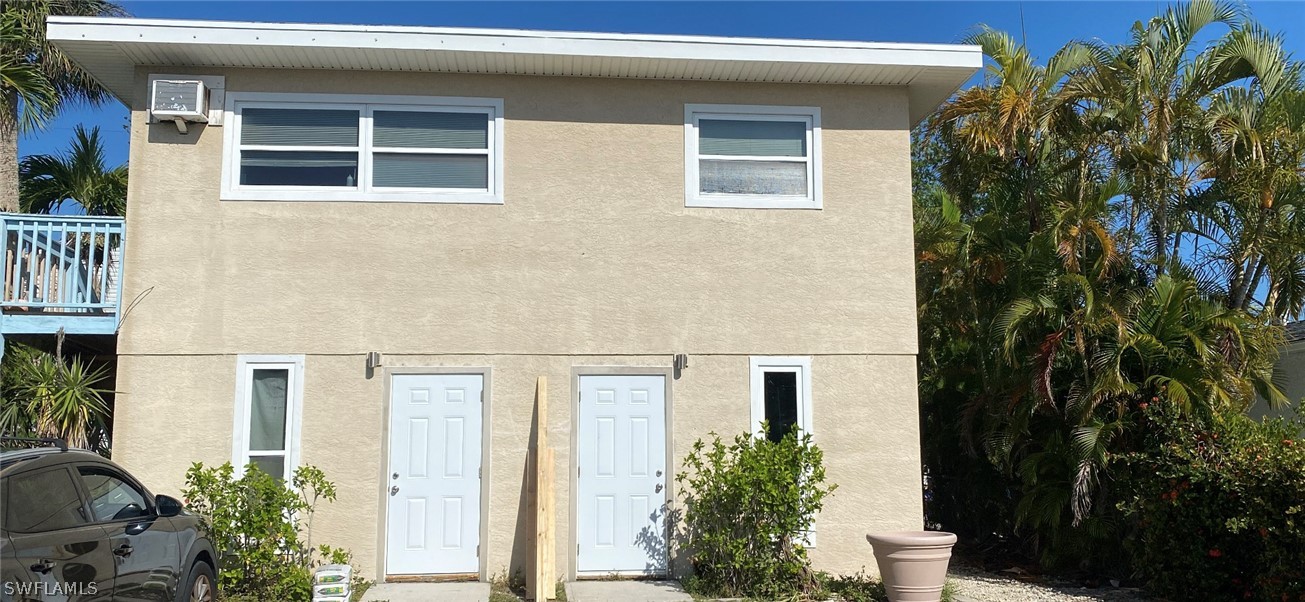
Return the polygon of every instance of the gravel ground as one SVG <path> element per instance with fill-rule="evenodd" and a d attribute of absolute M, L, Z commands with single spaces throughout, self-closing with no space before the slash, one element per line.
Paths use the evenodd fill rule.
<path fill-rule="evenodd" d="M 1137 589 L 1108 587 L 1100 588 L 1088 588 L 1077 584 L 1051 581 L 1027 582 L 1003 575 L 997 575 L 967 566 L 954 564 L 949 570 L 949 579 L 955 583 L 956 602 L 1083 602 L 1096 601 L 1119 602 L 1146 602 L 1150 599 Z"/>

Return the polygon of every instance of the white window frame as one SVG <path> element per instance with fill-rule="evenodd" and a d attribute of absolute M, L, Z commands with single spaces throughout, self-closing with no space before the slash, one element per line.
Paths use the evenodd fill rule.
<path fill-rule="evenodd" d="M 232 463 L 237 477 L 242 476 L 251 456 L 249 436 L 249 421 L 252 414 L 252 377 L 254 369 L 288 369 L 287 407 L 285 449 L 281 454 L 285 456 L 283 480 L 287 484 L 291 483 L 291 478 L 300 461 L 302 404 L 303 400 L 303 377 L 304 355 L 239 355 L 237 359 L 235 405 L 233 433 Z M 265 450 L 253 450 L 253 456 L 275 456 L 279 454 Z"/>
<path fill-rule="evenodd" d="M 226 201 L 342 201 L 503 204 L 503 100 L 493 98 L 280 93 L 227 92 L 225 102 L 226 119 L 220 199 Z M 358 146 L 348 147 L 304 146 L 242 147 L 240 143 L 243 108 L 358 110 L 360 117 Z M 484 113 L 489 117 L 488 149 L 436 149 L 372 147 L 372 115 L 377 110 Z M 358 152 L 358 174 L 354 188 L 314 186 L 249 186 L 240 184 L 240 150 L 310 151 L 315 152 L 351 151 Z M 488 155 L 488 190 L 376 187 L 371 185 L 373 153 Z"/>
<path fill-rule="evenodd" d="M 822 209 L 822 185 L 821 116 L 819 107 L 702 104 L 685 104 L 685 207 L 745 208 L 752 209 Z M 701 119 L 718 120 L 799 122 L 805 124 L 807 129 L 807 156 L 803 158 L 785 157 L 699 155 L 699 123 Z M 807 194 L 803 196 L 757 194 L 701 193 L 699 166 L 700 159 L 805 162 L 807 169 Z"/>
<path fill-rule="evenodd" d="M 797 414 L 800 433 L 814 436 L 812 412 L 811 356 L 750 356 L 751 425 L 754 438 L 764 439 L 766 435 L 761 426 L 765 420 L 765 391 L 764 374 L 770 372 L 788 372 L 797 374 L 798 409 Z M 809 548 L 815 548 L 817 540 L 814 517 L 811 529 L 804 533 L 799 542 Z"/>
<path fill-rule="evenodd" d="M 764 438 L 766 434 L 760 429 L 765 419 L 765 395 L 764 374 L 770 372 L 788 372 L 797 374 L 798 412 L 798 427 L 802 433 L 814 435 L 811 396 L 812 387 L 811 380 L 811 356 L 750 356 L 751 402 L 751 431 L 755 437 Z"/>

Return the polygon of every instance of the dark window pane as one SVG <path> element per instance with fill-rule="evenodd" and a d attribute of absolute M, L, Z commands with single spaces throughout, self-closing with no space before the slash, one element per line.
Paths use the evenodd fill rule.
<path fill-rule="evenodd" d="M 4 503 L 5 528 L 12 531 L 29 533 L 65 529 L 87 523 L 79 495 L 71 478 L 66 469 L 60 468 L 22 474 L 0 479 L 0 496 Z"/>
<path fill-rule="evenodd" d="M 107 521 L 137 518 L 147 515 L 147 505 L 144 494 L 118 476 L 106 470 L 89 467 L 79 467 L 79 472 L 90 497 L 92 513 L 95 521 Z"/>
<path fill-rule="evenodd" d="M 767 440 L 778 441 L 797 425 L 798 407 L 797 374 L 793 372 L 765 372 L 764 377 L 765 418 L 768 424 Z"/>
<path fill-rule="evenodd" d="M 357 153 L 302 151 L 247 151 L 241 151 L 240 184 L 258 186 L 299 186 L 352 187 L 356 186 L 358 157 Z"/>
<path fill-rule="evenodd" d="M 283 451 L 285 447 L 285 436 L 288 399 L 289 371 L 285 369 L 254 369 L 251 384 L 251 407 L 249 449 L 256 451 Z"/>
<path fill-rule="evenodd" d="M 417 111 L 376 111 L 373 115 L 373 146 L 378 147 L 467 149 L 488 149 L 488 115 L 484 113 L 452 113 Z"/>
<path fill-rule="evenodd" d="M 245 108 L 241 114 L 241 144 L 248 145 L 304 146 L 357 146 L 359 139 L 359 112 L 354 110 L 273 109 L 266 108 Z"/>
<path fill-rule="evenodd" d="M 376 153 L 374 157 L 373 185 L 377 187 L 446 188 L 482 190 L 488 189 L 488 155 L 412 154 L 398 154 Z"/>
<path fill-rule="evenodd" d="M 272 476 L 278 481 L 283 481 L 285 477 L 285 458 L 281 456 L 250 456 L 250 462 L 254 464 L 262 471 Z"/>
<path fill-rule="evenodd" d="M 757 121 L 700 119 L 699 124 L 699 153 L 703 155 L 773 156 L 806 157 L 806 126 L 805 122 L 783 121 Z"/>

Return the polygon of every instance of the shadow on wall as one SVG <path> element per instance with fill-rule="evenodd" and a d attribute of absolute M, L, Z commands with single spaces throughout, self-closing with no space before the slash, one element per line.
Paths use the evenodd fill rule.
<path fill-rule="evenodd" d="M 661 534 L 657 533 L 657 529 L 647 526 L 642 529 L 636 537 L 635 544 L 644 550 L 650 561 L 645 564 L 644 573 L 650 575 L 667 575 L 668 569 L 668 560 L 671 554 L 670 537 L 670 531 L 667 525 L 675 524 L 671 519 L 675 513 L 670 510 L 671 506 L 668 502 L 661 507 L 653 511 L 648 517 L 649 523 L 662 525 Z"/>
<path fill-rule="evenodd" d="M 525 453 L 521 454 L 519 497 L 516 525 L 508 569 L 509 576 L 520 572 L 523 576 L 529 567 L 529 559 L 533 556 L 532 542 L 534 537 L 533 514 L 529 494 L 530 468 L 528 458 L 528 450 L 536 447 L 538 440 L 538 400 L 537 395 L 532 405 L 530 420 L 530 430 Z"/>
<path fill-rule="evenodd" d="M 207 128 L 207 124 L 195 123 L 187 123 L 188 133 L 184 134 L 179 133 L 176 125 L 170 122 L 150 123 L 148 129 L 148 143 L 155 144 L 196 145 Z M 220 136 L 220 130 L 216 133 Z"/>
<path fill-rule="evenodd" d="M 172 72 L 179 74 L 225 74 L 227 90 L 335 94 L 418 95 L 465 97 L 504 98 L 504 114 L 508 120 L 585 124 L 642 124 L 684 127 L 684 103 L 822 106 L 822 126 L 829 129 L 894 131 L 907 129 L 907 92 L 900 86 L 862 86 L 839 84 L 811 85 L 575 77 L 334 70 L 230 69 L 173 67 Z"/>

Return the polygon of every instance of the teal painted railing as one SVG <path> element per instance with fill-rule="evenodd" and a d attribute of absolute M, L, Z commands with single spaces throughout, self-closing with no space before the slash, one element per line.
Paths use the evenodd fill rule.
<path fill-rule="evenodd" d="M 0 332 L 5 334 L 57 332 L 62 327 L 67 333 L 110 334 L 116 332 L 121 305 L 122 266 L 125 222 L 124 218 L 62 215 L 39 215 L 0 213 L 4 245 L 4 280 L 0 298 Z"/>

